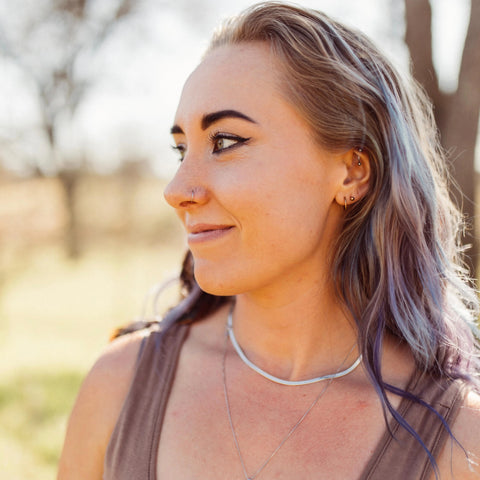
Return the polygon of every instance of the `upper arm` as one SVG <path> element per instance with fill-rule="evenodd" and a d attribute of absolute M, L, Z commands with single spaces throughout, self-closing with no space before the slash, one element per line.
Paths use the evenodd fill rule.
<path fill-rule="evenodd" d="M 446 479 L 459 480 L 480 480 L 480 396 L 473 392 L 469 392 L 466 397 L 464 404 L 460 409 L 459 413 L 452 427 L 452 432 L 456 440 L 447 441 L 438 462 L 442 480 Z"/>
<path fill-rule="evenodd" d="M 103 475 L 103 466 L 106 449 L 132 379 L 139 348 L 143 335 L 133 334 L 116 340 L 110 344 L 95 364 L 85 379 L 80 390 L 69 420 L 63 449 L 59 465 L 58 480 L 74 480 L 78 479 L 101 480 Z"/>

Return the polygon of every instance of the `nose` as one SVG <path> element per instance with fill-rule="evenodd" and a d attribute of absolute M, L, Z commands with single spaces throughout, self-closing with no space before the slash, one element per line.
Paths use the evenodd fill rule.
<path fill-rule="evenodd" d="M 164 193 L 164 197 L 169 205 L 176 209 L 183 209 L 204 203 L 207 199 L 207 190 L 196 173 L 192 169 L 188 168 L 185 161 L 180 166 L 175 175 L 165 188 Z"/>

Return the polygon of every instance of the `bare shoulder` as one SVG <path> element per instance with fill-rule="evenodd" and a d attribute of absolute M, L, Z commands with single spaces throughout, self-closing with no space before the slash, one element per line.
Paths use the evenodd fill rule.
<path fill-rule="evenodd" d="M 113 393 L 121 391 L 129 387 L 137 360 L 140 346 L 148 331 L 144 330 L 140 330 L 120 337 L 108 344 L 95 363 L 84 382 L 90 381 L 101 380 L 104 387 Z M 116 385 L 108 384 L 104 385 L 104 381 L 109 379 L 114 380 Z"/>
<path fill-rule="evenodd" d="M 469 389 L 466 393 L 464 402 L 453 425 L 451 426 L 453 435 L 458 442 L 447 442 L 447 443 L 438 462 L 441 474 L 441 479 L 472 480 L 480 480 L 480 395 Z"/>
<path fill-rule="evenodd" d="M 59 465 L 58 480 L 70 480 L 88 478 L 94 480 L 102 478 L 104 457 L 107 446 L 132 380 L 140 346 L 145 334 L 143 330 L 116 339 L 107 346 L 86 377 L 81 387 L 69 420 L 65 441 Z"/>

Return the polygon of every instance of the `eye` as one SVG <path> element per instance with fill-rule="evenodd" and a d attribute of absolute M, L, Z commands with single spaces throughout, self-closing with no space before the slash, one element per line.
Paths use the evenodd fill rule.
<path fill-rule="evenodd" d="M 237 140 L 232 138 L 220 137 L 221 138 L 217 138 L 214 142 L 214 152 L 226 149 L 234 145 L 238 142 Z"/>
<path fill-rule="evenodd" d="M 222 133 L 215 133 L 209 136 L 213 146 L 213 153 L 218 153 L 235 147 L 248 141 L 250 139 L 235 135 Z"/>
<path fill-rule="evenodd" d="M 172 149 L 178 153 L 179 155 L 179 160 L 180 162 L 183 161 L 184 157 L 185 157 L 186 149 L 185 145 L 181 144 L 177 145 L 172 145 Z"/>

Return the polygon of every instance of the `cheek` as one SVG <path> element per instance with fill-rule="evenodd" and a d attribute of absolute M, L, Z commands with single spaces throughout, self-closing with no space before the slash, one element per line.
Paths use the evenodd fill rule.
<path fill-rule="evenodd" d="M 282 186 L 275 182 L 271 190 L 264 186 L 251 192 L 247 200 L 238 211 L 242 216 L 238 218 L 244 234 L 248 236 L 250 245 L 258 245 L 259 247 L 281 251 L 305 247 L 312 248 L 316 245 L 323 233 L 327 217 L 333 201 L 326 193 L 322 192 L 319 185 L 309 184 L 303 180 L 297 184 L 297 188 L 292 188 L 291 184 Z"/>

